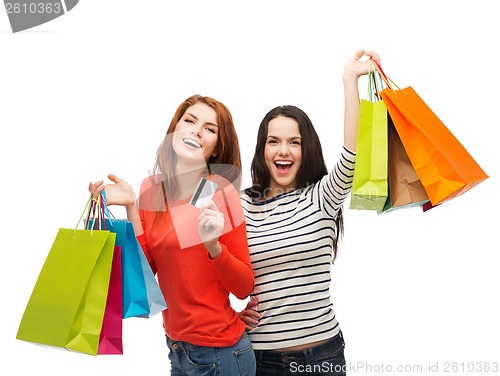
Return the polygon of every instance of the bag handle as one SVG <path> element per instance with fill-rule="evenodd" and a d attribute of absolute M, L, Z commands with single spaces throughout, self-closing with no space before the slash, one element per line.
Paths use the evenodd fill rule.
<path fill-rule="evenodd" d="M 382 100 L 382 97 L 380 93 L 385 89 L 384 82 L 379 72 L 375 70 L 376 74 L 375 75 L 375 83 L 377 86 L 379 93 L 379 99 Z"/>
<path fill-rule="evenodd" d="M 111 226 L 112 220 L 116 219 L 109 209 L 106 199 L 106 192 L 104 189 L 101 193 L 102 204 L 103 212 L 104 217 L 107 217 L 110 221 L 109 220 Z"/>
<path fill-rule="evenodd" d="M 92 195 L 90 195 L 89 199 L 88 199 L 84 209 L 74 229 L 73 234 L 75 234 L 77 229 L 83 218 L 86 212 L 87 216 L 86 227 L 89 227 L 90 222 L 90 216 L 92 212 L 92 223 L 89 229 L 91 230 L 91 236 L 94 229 L 97 219 L 97 225 L 99 226 L 99 230 L 101 230 L 102 224 L 102 217 L 101 219 L 102 214 L 100 214 L 102 210 L 101 207 L 102 201 L 100 198 L 96 203 L 93 199 Z"/>
<path fill-rule="evenodd" d="M 396 93 L 394 87 L 396 87 L 396 88 L 404 93 L 404 91 L 391 79 L 386 75 L 381 66 L 379 62 L 371 58 L 369 59 L 372 64 L 374 68 L 380 75 L 388 88 L 392 90 L 395 94 Z"/>
<path fill-rule="evenodd" d="M 87 229 L 91 230 L 91 234 L 94 229 L 101 230 L 106 230 L 106 213 L 109 213 L 112 217 L 112 215 L 107 208 L 105 201 L 105 196 L 102 192 L 96 201 L 91 195 L 79 220 L 78 223 L 82 221 L 84 213 L 87 212 L 85 224 Z M 110 218 L 110 225 L 112 226 Z"/>
<path fill-rule="evenodd" d="M 371 71 L 371 64 L 368 68 L 368 82 L 367 95 L 367 99 L 372 102 L 374 101 L 373 86 L 373 74 Z"/>
<path fill-rule="evenodd" d="M 376 70 L 374 64 L 371 62 L 368 73 L 368 91 L 367 98 L 372 102 L 374 102 L 382 100 L 381 93 L 384 88 L 384 84 L 381 77 L 380 73 Z M 371 68 L 373 65 L 373 73 Z"/>
<path fill-rule="evenodd" d="M 90 215 L 90 212 L 92 200 L 92 195 L 90 195 L 89 199 L 88 199 L 83 211 L 75 227 L 74 226 L 74 230 L 73 234 L 75 234 L 77 229 L 83 218 L 86 212 L 88 212 L 88 215 Z M 88 220 L 87 221 L 88 223 Z"/>
<path fill-rule="evenodd" d="M 92 211 L 92 224 L 90 228 L 91 229 L 105 230 L 106 228 L 104 217 L 104 213 L 102 205 L 102 196 L 100 195 L 98 199 L 99 200 L 94 201 L 94 199 L 91 204 L 91 209 L 89 210 L 89 214 L 87 222 L 87 226 L 89 226 L 90 222 L 90 211 Z M 104 226 L 103 224 L 104 221 Z"/>
<path fill-rule="evenodd" d="M 102 230 L 106 230 L 106 219 L 108 219 L 109 227 L 114 227 L 113 222 L 116 218 L 110 211 L 106 201 L 106 193 L 104 189 L 99 196 L 99 200 L 93 200 L 93 196 L 91 194 L 82 213 L 74 229 L 73 235 L 75 233 L 85 214 L 87 212 L 85 224 L 87 229 L 91 230 L 91 234 L 94 229 Z"/>

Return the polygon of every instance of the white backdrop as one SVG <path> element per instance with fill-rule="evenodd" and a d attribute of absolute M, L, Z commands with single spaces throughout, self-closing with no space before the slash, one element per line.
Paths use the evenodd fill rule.
<path fill-rule="evenodd" d="M 44 348 L 14 339 L 19 322 L 43 262 L 59 227 L 74 228 L 86 201 L 88 182 L 103 178 L 111 172 L 125 179 L 136 189 L 153 164 L 154 155 L 177 105 L 195 92 L 219 99 L 228 106 L 234 117 L 242 148 L 244 185 L 248 184 L 257 127 L 265 113 L 274 106 L 294 103 L 309 114 L 319 133 L 330 168 L 341 150 L 343 117 L 342 72 L 345 61 L 359 49 L 374 49 L 380 54 L 385 72 L 401 87 L 412 85 L 491 177 L 460 197 L 426 213 L 413 208 L 379 216 L 372 212 L 346 209 L 346 233 L 339 256 L 332 271 L 334 304 L 346 341 L 346 356 L 352 374 L 405 374 L 461 374 L 463 369 L 486 370 L 486 363 L 500 362 L 499 247 L 497 242 L 499 177 L 497 95 L 500 84 L 498 38 L 500 31 L 493 0 L 461 1 L 303 1 L 168 1 L 82 0 L 73 10 L 58 19 L 25 32 L 12 34 L 6 13 L 0 13 L 0 88 L 2 235 L 0 271 L 2 306 L 0 312 L 1 374 L 72 375 L 168 375 L 168 361 L 160 315 L 149 320 L 133 318 L 124 320 L 124 355 L 95 357 Z M 365 94 L 365 81 L 360 81 L 361 95 Z M 234 301 L 239 310 L 245 302 Z"/>

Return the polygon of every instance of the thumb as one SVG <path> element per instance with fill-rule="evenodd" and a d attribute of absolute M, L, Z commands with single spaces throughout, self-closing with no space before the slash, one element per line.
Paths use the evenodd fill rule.
<path fill-rule="evenodd" d="M 364 50 L 360 50 L 356 52 L 355 56 L 356 60 L 358 60 L 363 57 L 363 56 L 365 53 L 365 51 Z"/>
<path fill-rule="evenodd" d="M 251 297 L 247 303 L 246 309 L 251 309 L 258 306 L 258 300 L 252 296 Z"/>
<path fill-rule="evenodd" d="M 116 176 L 113 174 L 109 174 L 108 177 L 108 179 L 117 184 L 121 182 L 121 179 Z"/>

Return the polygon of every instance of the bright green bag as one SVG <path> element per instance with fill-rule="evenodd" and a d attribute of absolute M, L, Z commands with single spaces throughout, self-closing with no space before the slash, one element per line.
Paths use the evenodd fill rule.
<path fill-rule="evenodd" d="M 85 230 L 60 228 L 58 232 L 35 285 L 21 321 L 16 338 L 22 340 L 38 344 L 57 347 L 97 356 L 100 336 L 106 305 L 116 234 L 103 230 Z M 90 198 L 86 208 L 90 206 Z"/>
<path fill-rule="evenodd" d="M 381 82 L 379 74 L 374 68 L 374 72 L 368 75 L 368 100 L 361 99 L 356 152 L 356 159 L 350 205 L 351 209 L 382 211 L 388 196 L 388 128 L 387 109 L 380 96 Z"/>

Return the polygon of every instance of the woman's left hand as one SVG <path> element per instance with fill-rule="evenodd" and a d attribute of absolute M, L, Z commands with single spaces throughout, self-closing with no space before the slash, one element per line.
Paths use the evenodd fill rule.
<path fill-rule="evenodd" d="M 240 318 L 245 324 L 248 331 L 255 329 L 259 322 L 261 315 L 257 312 L 258 300 L 254 295 L 251 295 L 249 301 L 248 301 L 245 309 L 238 313 Z"/>
<path fill-rule="evenodd" d="M 210 202 L 202 206 L 200 212 L 198 226 L 198 231 L 202 241 L 209 252 L 212 259 L 215 259 L 220 253 L 222 249 L 218 241 L 219 238 L 222 233 L 224 226 L 224 215 L 218 209 L 214 202 L 210 200 Z"/>
<path fill-rule="evenodd" d="M 351 75 L 355 76 L 357 78 L 368 73 L 370 70 L 374 71 L 369 60 L 370 58 L 378 62 L 381 60 L 378 54 L 373 51 L 369 51 L 359 50 L 355 55 L 348 60 L 345 66 L 344 70 L 344 74 Z M 361 61 L 362 57 L 367 55 L 368 59 Z"/>

